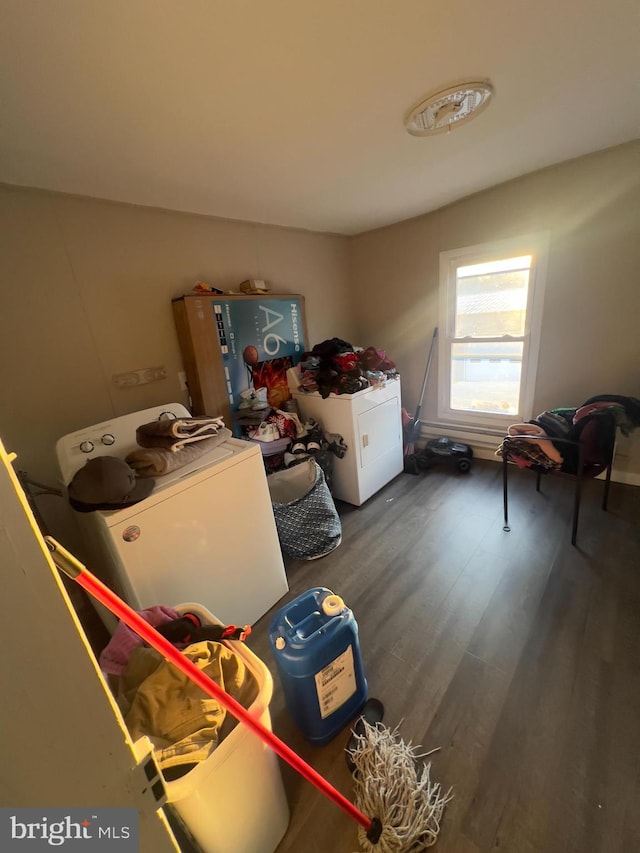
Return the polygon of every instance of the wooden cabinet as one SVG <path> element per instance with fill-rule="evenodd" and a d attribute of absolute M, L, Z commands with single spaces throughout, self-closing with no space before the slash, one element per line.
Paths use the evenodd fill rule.
<path fill-rule="evenodd" d="M 386 381 L 382 388 L 371 387 L 351 395 L 331 395 L 324 399 L 317 393 L 293 392 L 303 418 L 313 418 L 320 422 L 325 432 L 339 433 L 349 448 L 343 458 L 334 458 L 332 491 L 335 498 L 357 506 L 363 503 L 403 470 L 403 446 L 401 412 L 401 384 L 399 378 Z"/>

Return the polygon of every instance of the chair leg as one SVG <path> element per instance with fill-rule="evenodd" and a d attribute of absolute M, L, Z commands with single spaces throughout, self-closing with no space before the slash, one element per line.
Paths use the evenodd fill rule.
<path fill-rule="evenodd" d="M 574 509 L 572 529 L 572 545 L 576 546 L 579 515 L 581 495 L 583 468 L 583 449 L 582 444 L 579 444 L 578 451 L 578 462 L 576 478 L 576 482 L 574 502 Z"/>
<path fill-rule="evenodd" d="M 508 462 L 504 454 L 502 459 L 503 463 L 503 491 L 504 513 L 504 520 L 503 531 L 509 532 L 510 528 L 508 522 L 508 489 L 507 480 Z"/>
<path fill-rule="evenodd" d="M 574 504 L 574 510 L 572 532 L 572 545 L 576 546 L 578 522 L 580 505 L 581 491 L 581 481 L 582 479 L 579 473 L 576 478 L 576 484 Z"/>
<path fill-rule="evenodd" d="M 537 472 L 536 485 L 536 491 L 540 493 L 541 476 L 541 472 L 539 471 Z"/>
<path fill-rule="evenodd" d="M 612 467 L 612 461 L 607 468 L 606 472 L 606 476 L 604 489 L 603 496 L 602 507 L 603 511 L 607 511 L 608 507 L 608 499 L 611 479 Z"/>

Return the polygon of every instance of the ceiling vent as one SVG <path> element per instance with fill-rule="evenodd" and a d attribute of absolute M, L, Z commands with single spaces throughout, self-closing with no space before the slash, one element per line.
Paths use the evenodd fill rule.
<path fill-rule="evenodd" d="M 405 125 L 408 132 L 415 136 L 425 136 L 448 131 L 473 118 L 487 106 L 493 94 L 493 87 L 486 81 L 464 82 L 437 92 L 421 102 L 411 110 L 405 119 Z"/>

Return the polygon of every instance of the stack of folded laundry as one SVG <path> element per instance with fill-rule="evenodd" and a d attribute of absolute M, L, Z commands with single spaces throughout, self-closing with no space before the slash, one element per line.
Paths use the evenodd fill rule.
<path fill-rule="evenodd" d="M 203 417 L 198 417 L 156 421 L 141 425 L 136 431 L 136 440 L 141 449 L 133 451 L 126 457 L 126 461 L 139 477 L 155 477 L 167 474 L 194 461 L 231 437 L 231 430 L 225 427 L 222 417 Z"/>

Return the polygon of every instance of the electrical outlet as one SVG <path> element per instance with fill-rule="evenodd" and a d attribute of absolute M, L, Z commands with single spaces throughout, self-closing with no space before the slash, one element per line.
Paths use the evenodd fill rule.
<path fill-rule="evenodd" d="M 124 373 L 113 375 L 112 380 L 116 386 L 121 388 L 138 386 L 167 378 L 167 372 L 164 366 L 134 370 Z"/>
<path fill-rule="evenodd" d="M 147 368 L 142 371 L 143 375 L 143 382 L 151 382 L 166 379 L 167 375 L 166 367 L 161 366 L 159 367 Z"/>

